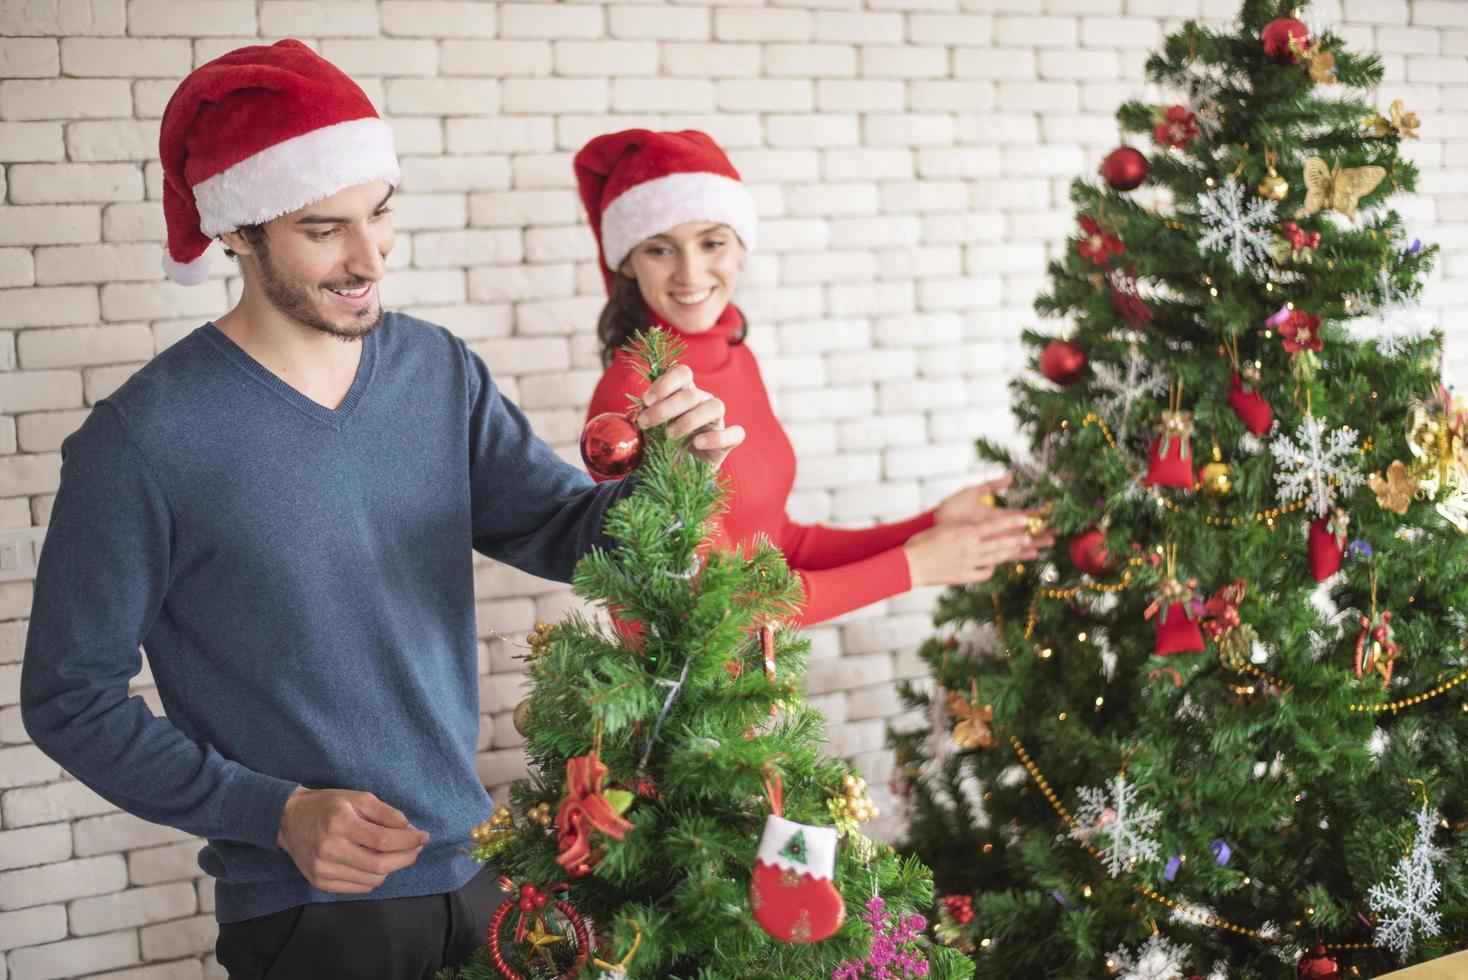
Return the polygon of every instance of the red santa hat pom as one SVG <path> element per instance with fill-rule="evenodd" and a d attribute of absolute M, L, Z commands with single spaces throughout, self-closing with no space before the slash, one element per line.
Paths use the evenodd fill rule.
<path fill-rule="evenodd" d="M 353 186 L 384 179 L 395 187 L 401 178 L 391 132 L 356 82 L 298 40 L 286 39 L 271 45 L 242 47 L 201 66 L 184 79 L 166 107 L 161 125 L 160 154 L 164 175 L 163 199 L 168 239 L 163 265 L 170 278 L 186 286 L 201 283 L 207 276 L 206 250 L 214 236 L 248 225 L 260 224 Z"/>
<path fill-rule="evenodd" d="M 712 221 L 729 226 L 749 251 L 756 246 L 757 218 L 754 201 L 735 168 L 712 138 L 700 131 L 663 132 L 628 130 L 596 137 L 576 154 L 574 165 L 580 195 L 599 246 L 608 292 L 617 269 L 636 245 L 650 237 L 692 220 Z"/>

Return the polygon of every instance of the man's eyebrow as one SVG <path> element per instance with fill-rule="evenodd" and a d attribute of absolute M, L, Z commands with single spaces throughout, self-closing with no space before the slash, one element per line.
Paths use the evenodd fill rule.
<path fill-rule="evenodd" d="M 307 214 L 295 220 L 294 224 L 298 225 L 309 224 L 344 224 L 349 222 L 350 218 L 323 215 Z M 373 210 L 375 214 L 383 209 L 395 191 L 395 187 L 390 187 L 388 192 Z"/>

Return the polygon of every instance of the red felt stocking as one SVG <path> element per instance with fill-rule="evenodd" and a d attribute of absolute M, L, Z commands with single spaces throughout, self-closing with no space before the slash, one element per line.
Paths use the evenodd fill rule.
<path fill-rule="evenodd" d="M 757 921 L 770 935 L 784 942 L 816 943 L 832 935 L 843 922 L 845 911 L 844 901 L 833 883 L 834 861 L 837 833 L 835 828 L 802 825 L 771 814 L 767 821 L 759 847 L 750 887 L 750 903 Z"/>
<path fill-rule="evenodd" d="M 1246 387 L 1239 373 L 1232 373 L 1230 380 L 1230 390 L 1227 398 L 1229 405 L 1250 432 L 1256 436 L 1262 435 L 1270 429 L 1273 419 L 1272 408 L 1255 387 Z"/>
<path fill-rule="evenodd" d="M 1343 511 L 1337 510 L 1331 514 L 1313 521 L 1309 526 L 1307 542 L 1307 554 L 1309 566 L 1316 581 L 1323 581 L 1336 573 L 1341 566 L 1344 554 L 1346 531 L 1346 516 Z"/>

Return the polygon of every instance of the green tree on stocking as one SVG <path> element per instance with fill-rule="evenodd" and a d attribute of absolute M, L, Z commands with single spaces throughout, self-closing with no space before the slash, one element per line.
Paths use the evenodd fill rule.
<path fill-rule="evenodd" d="M 494 861 L 512 885 L 512 899 L 491 929 L 492 947 L 461 971 L 461 978 L 562 976 L 589 952 L 607 976 L 655 978 L 822 978 L 873 952 L 869 902 L 880 895 L 889 914 L 925 909 L 932 900 L 931 875 L 922 865 L 862 836 L 857 825 L 870 807 L 862 784 L 843 761 L 822 756 L 823 720 L 805 701 L 800 684 L 809 642 L 782 622 L 799 598 L 799 585 L 777 549 L 767 543 L 747 555 L 707 545 L 723 492 L 710 468 L 658 429 L 649 431 L 635 489 L 609 513 L 605 530 L 616 545 L 583 558 L 572 583 L 577 595 L 607 607 L 614 624 L 605 627 L 576 614 L 534 633 L 529 665 L 535 687 L 521 716 L 536 774 L 513 785 L 508 804 L 473 834 L 477 857 Z M 676 343 L 663 331 L 648 331 L 633 347 L 651 381 L 675 362 Z M 939 946 L 931 951 L 931 977 L 968 977 L 973 968 L 960 954 Z"/>
<path fill-rule="evenodd" d="M 933 730 L 893 735 L 914 804 L 910 849 L 932 866 L 946 905 L 938 933 L 970 953 L 982 977 L 1248 978 L 1370 976 L 1459 949 L 1468 941 L 1467 685 L 1468 515 L 1461 405 L 1440 387 L 1441 334 L 1421 327 L 1411 307 L 1435 250 L 1414 240 L 1385 201 L 1414 187 L 1417 170 L 1398 153 L 1419 122 L 1401 103 L 1374 110 L 1362 98 L 1383 76 L 1378 58 L 1348 53 L 1328 25 L 1295 21 L 1289 3 L 1247 0 L 1232 32 L 1186 23 L 1147 64 L 1147 77 L 1180 94 L 1176 105 L 1123 104 L 1117 119 L 1150 153 L 1123 147 L 1104 161 L 1101 179 L 1072 183 L 1079 227 L 1035 308 L 1067 325 L 1064 337 L 1024 334 L 1045 379 L 1014 382 L 1015 411 L 1030 448 L 1022 457 L 982 440 L 979 455 L 1016 473 L 1009 504 L 1047 506 L 1060 543 L 1040 561 L 1000 569 L 989 582 L 944 596 L 937 615 L 941 633 L 925 645 L 935 693 L 908 690 L 911 705 L 930 709 Z"/>

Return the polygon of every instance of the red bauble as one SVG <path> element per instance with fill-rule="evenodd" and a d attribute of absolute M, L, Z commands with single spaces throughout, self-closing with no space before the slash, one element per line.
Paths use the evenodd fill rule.
<path fill-rule="evenodd" d="M 1204 642 L 1198 620 L 1188 617 L 1184 603 L 1176 602 L 1167 607 L 1165 611 L 1157 617 L 1154 653 L 1158 655 L 1166 655 L 1178 653 L 1200 652 L 1204 650 Z"/>
<path fill-rule="evenodd" d="M 1328 954 L 1323 945 L 1317 945 L 1314 950 L 1303 957 L 1297 967 L 1297 980 L 1339 980 L 1341 973 L 1339 962 Z"/>
<path fill-rule="evenodd" d="M 1086 350 L 1070 342 L 1061 340 L 1052 340 L 1043 350 L 1039 359 L 1039 367 L 1045 377 L 1058 385 L 1067 386 L 1081 379 L 1086 373 L 1088 360 Z"/>
<path fill-rule="evenodd" d="M 1300 48 L 1309 42 L 1309 29 L 1300 21 L 1294 18 L 1282 17 L 1274 20 L 1267 24 L 1261 33 L 1261 41 L 1265 55 L 1274 62 L 1287 65 L 1297 63 L 1297 57 L 1290 47 L 1291 37 Z"/>
<path fill-rule="evenodd" d="M 1307 541 L 1307 557 L 1312 574 L 1316 581 L 1323 581 L 1336 573 L 1341 566 L 1344 554 L 1344 547 L 1339 535 L 1331 527 L 1332 515 L 1327 515 L 1312 522 L 1309 526 Z"/>
<path fill-rule="evenodd" d="M 1159 436 L 1153 443 L 1149 456 L 1147 473 L 1145 482 L 1149 486 L 1169 486 L 1192 489 L 1195 483 L 1192 465 L 1192 456 L 1189 438 L 1175 436 L 1168 439 L 1166 450 L 1162 449 L 1163 437 Z"/>
<path fill-rule="evenodd" d="M 1116 568 L 1116 562 L 1110 558 L 1105 547 L 1105 535 L 1098 529 L 1093 527 L 1074 537 L 1069 544 L 1069 556 L 1074 567 L 1082 573 L 1097 576 L 1107 574 Z"/>
<path fill-rule="evenodd" d="M 1246 388 L 1239 373 L 1232 373 L 1230 380 L 1230 389 L 1227 399 L 1229 405 L 1250 432 L 1256 436 L 1264 435 L 1270 428 L 1273 421 L 1272 408 L 1259 392 L 1253 388 Z"/>
<path fill-rule="evenodd" d="M 643 439 L 641 430 L 625 413 L 608 412 L 597 415 L 588 421 L 581 436 L 580 449 L 583 460 L 589 472 L 602 478 L 626 476 L 640 464 L 643 454 Z"/>
<path fill-rule="evenodd" d="M 1103 161 L 1099 172 L 1113 189 L 1125 191 L 1139 187 L 1147 178 L 1151 169 L 1144 154 L 1134 148 L 1123 146 L 1111 152 Z"/>

